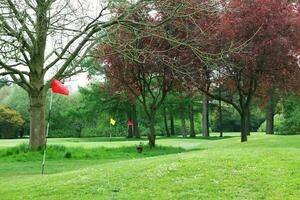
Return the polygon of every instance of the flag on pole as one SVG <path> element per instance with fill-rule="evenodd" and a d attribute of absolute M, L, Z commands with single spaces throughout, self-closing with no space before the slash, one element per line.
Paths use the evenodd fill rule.
<path fill-rule="evenodd" d="M 128 126 L 133 126 L 134 125 L 133 121 L 129 120 L 128 122 Z"/>
<path fill-rule="evenodd" d="M 53 80 L 52 85 L 52 92 L 55 93 L 62 94 L 67 96 L 69 95 L 69 91 L 67 87 L 63 85 L 60 81 L 56 80 Z"/>
<path fill-rule="evenodd" d="M 46 160 L 47 146 L 47 141 L 50 125 L 51 112 L 52 108 L 53 98 L 53 93 L 55 93 L 62 94 L 67 96 L 69 95 L 69 91 L 61 82 L 57 80 L 53 80 L 52 85 L 52 91 L 50 101 L 49 113 L 47 125 L 46 129 L 45 146 L 43 155 L 42 168 L 42 176 L 44 173 L 45 164 Z"/>
<path fill-rule="evenodd" d="M 116 123 L 116 119 L 115 121 L 112 117 L 110 120 L 110 124 L 114 126 Z"/>

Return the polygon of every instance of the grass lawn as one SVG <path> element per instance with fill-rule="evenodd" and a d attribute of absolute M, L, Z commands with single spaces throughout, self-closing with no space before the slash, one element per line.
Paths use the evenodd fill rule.
<path fill-rule="evenodd" d="M 26 141 L 22 140 L 0 140 L 0 199 L 24 200 L 28 199 L 32 200 L 37 199 L 41 200 L 64 199 L 80 200 L 89 199 L 146 199 L 165 200 L 174 199 L 214 199 L 271 199 L 300 199 L 300 136 L 276 136 L 260 134 L 252 134 L 247 143 L 240 143 L 239 134 L 225 134 L 228 136 L 221 139 L 216 136 L 209 139 L 199 137 L 195 139 L 185 138 L 158 138 L 157 143 L 159 147 L 153 150 L 146 148 L 143 154 L 136 153 L 135 147 L 140 141 L 115 138 L 110 142 L 108 138 L 87 138 L 49 139 L 50 145 L 48 159 L 46 165 L 46 175 L 40 176 L 41 152 L 23 152 L 18 150 L 23 146 L 14 147 Z M 64 157 L 65 152 L 70 152 L 72 157 L 68 159 Z"/>

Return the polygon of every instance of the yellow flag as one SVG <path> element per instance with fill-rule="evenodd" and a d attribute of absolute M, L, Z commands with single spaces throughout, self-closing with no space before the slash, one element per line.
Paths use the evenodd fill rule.
<path fill-rule="evenodd" d="M 116 123 L 116 122 L 112 117 L 110 120 L 110 124 L 114 126 Z"/>

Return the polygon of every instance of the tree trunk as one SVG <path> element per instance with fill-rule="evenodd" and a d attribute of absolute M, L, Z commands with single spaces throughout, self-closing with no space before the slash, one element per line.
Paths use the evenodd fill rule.
<path fill-rule="evenodd" d="M 170 121 L 171 135 L 174 136 L 175 134 L 174 118 L 174 114 L 172 110 L 170 113 Z"/>
<path fill-rule="evenodd" d="M 222 102 L 223 101 L 219 100 L 219 104 L 218 108 L 219 114 L 219 127 L 220 137 L 223 137 L 223 117 L 222 113 L 223 115 L 222 110 Z"/>
<path fill-rule="evenodd" d="M 133 138 L 133 127 L 132 126 L 128 126 L 128 133 L 127 138 Z"/>
<path fill-rule="evenodd" d="M 274 109 L 273 96 L 271 93 L 270 98 L 267 106 L 266 113 L 266 134 L 274 134 L 274 116 L 275 114 Z"/>
<path fill-rule="evenodd" d="M 128 110 L 127 113 L 127 117 L 128 121 L 132 121 L 132 106 L 130 105 Z M 133 127 L 132 126 L 128 126 L 128 131 L 127 138 L 133 138 Z"/>
<path fill-rule="evenodd" d="M 182 107 L 181 112 L 181 133 L 183 137 L 187 137 L 187 130 L 186 126 L 185 113 L 184 109 Z"/>
<path fill-rule="evenodd" d="M 247 140 L 247 127 L 246 129 L 247 125 L 247 113 L 244 109 L 244 111 L 242 111 L 241 116 L 241 142 L 246 142 Z"/>
<path fill-rule="evenodd" d="M 20 129 L 20 138 L 23 138 L 25 131 L 24 124 Z"/>
<path fill-rule="evenodd" d="M 44 91 L 38 92 L 33 92 L 29 94 L 30 104 L 30 145 L 31 149 L 36 150 L 44 146 L 45 144 L 45 133 L 46 129 L 45 122 L 45 93 Z"/>
<path fill-rule="evenodd" d="M 156 137 L 155 132 L 155 115 L 153 112 L 150 117 L 149 124 L 149 129 L 150 133 L 149 131 L 148 135 L 149 146 L 151 149 L 155 147 L 155 141 Z"/>
<path fill-rule="evenodd" d="M 163 107 L 163 112 L 164 124 L 167 137 L 170 137 L 170 132 L 168 126 L 167 120 L 166 107 Z"/>
<path fill-rule="evenodd" d="M 193 105 L 190 105 L 190 137 L 196 137 L 195 129 L 194 122 L 194 112 Z"/>
<path fill-rule="evenodd" d="M 251 127 L 250 120 L 250 116 L 251 118 L 250 113 L 250 109 L 249 107 L 246 111 L 246 123 L 245 130 L 248 136 L 250 136 Z"/>
<path fill-rule="evenodd" d="M 209 100 L 207 95 L 205 94 L 203 94 L 202 113 L 202 133 L 204 137 L 209 137 Z"/>
<path fill-rule="evenodd" d="M 133 131 L 135 138 L 140 139 L 140 137 L 139 124 L 137 115 L 136 104 L 133 104 L 132 109 L 132 119 L 134 124 L 133 127 Z"/>

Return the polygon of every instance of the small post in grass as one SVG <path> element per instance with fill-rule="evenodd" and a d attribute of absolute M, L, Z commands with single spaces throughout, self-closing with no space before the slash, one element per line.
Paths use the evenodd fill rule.
<path fill-rule="evenodd" d="M 51 112 L 53 104 L 53 93 L 62 94 L 67 96 L 69 95 L 69 91 L 61 82 L 57 80 L 53 80 L 52 85 L 52 89 L 50 101 L 49 112 L 47 125 L 46 130 L 45 144 L 44 149 L 43 155 L 42 168 L 42 175 L 44 175 L 45 163 L 46 159 L 47 147 L 47 140 L 49 132 L 50 124 Z"/>
<path fill-rule="evenodd" d="M 117 121 L 112 118 L 110 118 L 110 142 L 112 137 L 112 131 L 111 133 L 112 129 L 111 126 L 115 126 L 116 122 Z"/>
<path fill-rule="evenodd" d="M 46 157 L 47 147 L 47 141 L 49 130 L 50 122 L 51 114 L 53 99 L 53 94 L 51 91 L 50 104 L 49 109 L 48 120 L 47 124 L 46 131 L 45 143 L 43 156 L 42 167 L 42 176 L 44 173 L 44 169 Z"/>

